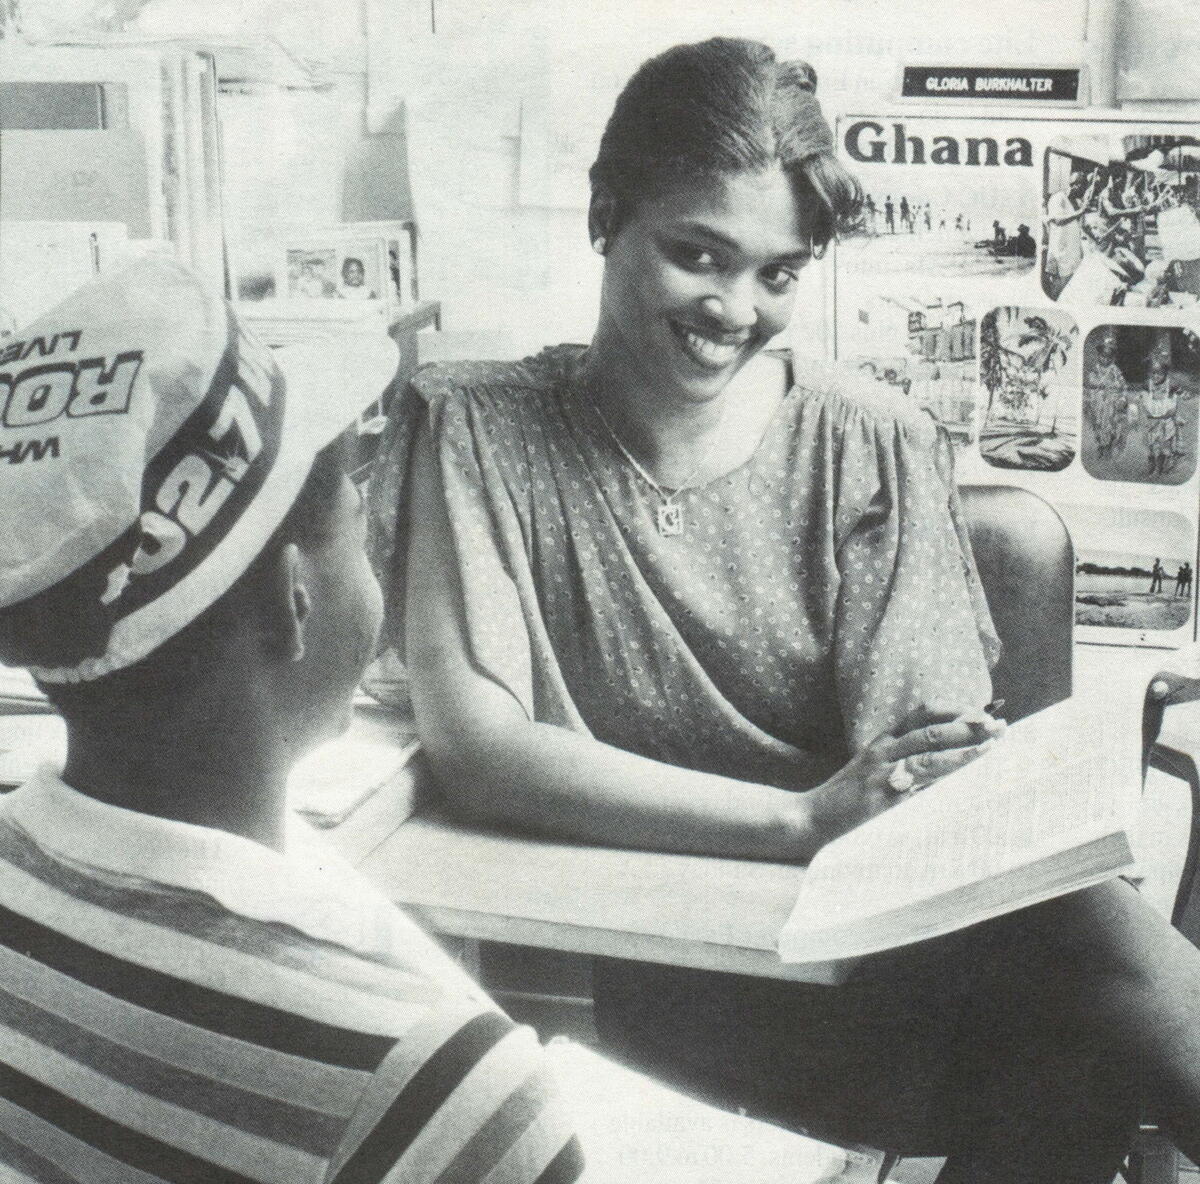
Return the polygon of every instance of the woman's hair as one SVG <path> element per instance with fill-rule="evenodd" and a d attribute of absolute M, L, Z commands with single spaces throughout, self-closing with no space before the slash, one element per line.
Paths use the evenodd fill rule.
<path fill-rule="evenodd" d="M 835 159 L 833 136 L 816 99 L 816 73 L 805 61 L 779 62 L 769 47 L 749 40 L 717 38 L 700 43 L 676 46 L 642 64 L 621 92 L 603 135 L 597 159 L 589 172 L 594 196 L 605 188 L 617 202 L 611 234 L 636 204 L 682 182 L 729 173 L 758 171 L 777 161 L 787 173 L 797 193 L 815 197 L 816 221 L 812 229 L 814 246 L 820 248 L 857 221 L 863 194 L 858 181 Z"/>

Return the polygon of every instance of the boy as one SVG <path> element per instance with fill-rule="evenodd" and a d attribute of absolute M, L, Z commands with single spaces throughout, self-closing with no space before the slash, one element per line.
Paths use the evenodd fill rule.
<path fill-rule="evenodd" d="M 47 769 L 0 803 L 0 1177 L 60 1182 L 253 1181 L 572 1181 L 581 1173 L 580 1149 L 548 1079 L 534 1035 L 512 1024 L 433 943 L 345 867 L 305 851 L 286 834 L 285 776 L 297 756 L 344 726 L 379 623 L 380 595 L 363 553 L 363 509 L 331 440 L 386 386 L 396 367 L 389 341 L 326 342 L 274 356 L 242 332 L 229 308 L 174 264 L 146 261 L 90 284 L 4 346 L 0 366 L 0 661 L 29 667 L 68 725 L 68 756 L 61 777 Z"/>

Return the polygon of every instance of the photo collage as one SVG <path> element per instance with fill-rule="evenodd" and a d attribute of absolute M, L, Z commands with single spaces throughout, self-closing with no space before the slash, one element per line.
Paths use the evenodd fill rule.
<path fill-rule="evenodd" d="M 864 186 L 864 210 L 859 227 L 837 244 L 834 281 L 835 349 L 839 362 L 921 404 L 941 423 L 954 443 L 959 483 L 1018 485 L 1040 495 L 1060 512 L 1076 548 L 1076 624 L 1080 640 L 1175 647 L 1196 635 L 1195 572 L 1200 521 L 1200 130 L 1194 125 L 1083 116 L 1074 118 L 989 118 L 914 116 L 848 116 L 838 122 L 839 149 Z"/>

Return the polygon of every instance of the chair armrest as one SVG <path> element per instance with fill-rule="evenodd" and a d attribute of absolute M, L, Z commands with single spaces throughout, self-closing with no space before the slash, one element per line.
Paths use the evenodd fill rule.
<path fill-rule="evenodd" d="M 1200 704 L 1190 703 L 1166 709 L 1162 730 L 1150 753 L 1149 766 L 1185 781 L 1189 787 L 1191 798 L 1191 810 L 1188 845 L 1183 868 L 1172 911 L 1171 921 L 1195 944 L 1200 945 L 1200 886 L 1197 882 L 1197 872 L 1200 865 Z"/>

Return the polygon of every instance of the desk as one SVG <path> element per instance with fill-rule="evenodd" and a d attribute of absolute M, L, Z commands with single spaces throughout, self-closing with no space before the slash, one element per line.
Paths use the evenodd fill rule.
<path fill-rule="evenodd" d="M 616 955 L 663 963 L 804 981 L 837 982 L 846 976 L 847 964 L 784 966 L 775 955 L 775 939 L 795 900 L 799 872 L 791 865 L 597 848 L 520 835 L 506 835 L 454 821 L 430 805 L 427 795 L 416 816 L 385 836 L 358 861 L 361 870 L 430 929 L 450 936 L 590 955 Z M 1200 737 L 1200 704 L 1169 709 L 1159 767 L 1187 778 L 1200 802 L 1200 740 L 1188 746 L 1186 736 Z M 1078 677 L 1081 685 L 1111 686 L 1113 673 L 1144 666 L 1147 679 L 1163 657 L 1161 651 L 1079 646 Z M 602 927 L 594 921 L 601 907 L 607 923 Z"/>
<path fill-rule="evenodd" d="M 338 849 L 394 899 L 433 930 L 447 935 L 583 954 L 618 955 L 678 965 L 819 982 L 839 981 L 846 966 L 784 966 L 774 954 L 775 939 L 794 902 L 799 872 L 793 865 L 597 848 L 475 829 L 448 819 L 430 798 L 428 772 L 420 755 L 341 824 L 324 832 Z M 1194 805 L 1200 802 L 1200 703 L 1169 708 L 1155 764 L 1190 784 Z M 1079 677 L 1105 684 L 1107 675 L 1136 661 L 1149 678 L 1162 652 L 1079 646 Z M 1200 905 L 1180 899 L 1184 932 L 1200 936 Z M 594 924 L 597 900 L 603 900 L 608 927 Z M 28 710 L 33 704 L 15 701 L 6 713 Z M 12 720 L 9 729 L 34 728 Z"/>
<path fill-rule="evenodd" d="M 783 965 L 775 951 L 776 939 L 795 901 L 801 870 L 794 865 L 586 846 L 468 826 L 428 807 L 387 838 L 359 863 L 359 869 L 430 929 L 448 935 L 585 954 L 611 956 L 800 981 L 837 982 L 844 978 L 850 964 Z"/>

